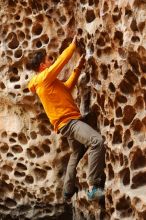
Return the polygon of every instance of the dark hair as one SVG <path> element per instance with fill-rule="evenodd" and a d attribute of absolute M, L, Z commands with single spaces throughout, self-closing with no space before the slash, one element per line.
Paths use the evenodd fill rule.
<path fill-rule="evenodd" d="M 42 51 L 36 52 L 34 56 L 33 54 L 33 58 L 28 62 L 26 66 L 27 68 L 27 69 L 31 70 L 38 71 L 40 64 L 43 62 L 46 55 L 46 51 L 44 50 Z"/>

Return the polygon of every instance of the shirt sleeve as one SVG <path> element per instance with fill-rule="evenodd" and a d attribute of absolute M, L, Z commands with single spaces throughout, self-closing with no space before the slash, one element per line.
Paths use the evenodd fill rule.
<path fill-rule="evenodd" d="M 51 84 L 56 78 L 57 76 L 72 56 L 74 51 L 75 51 L 76 45 L 73 43 L 71 43 L 62 53 L 54 63 L 53 65 L 52 65 L 48 68 L 47 68 L 38 75 L 38 81 L 39 83 L 46 82 L 47 84 Z"/>
<path fill-rule="evenodd" d="M 79 68 L 75 68 L 74 71 L 73 71 L 68 79 L 64 84 L 69 90 L 72 90 L 76 84 L 78 80 L 81 70 Z"/>

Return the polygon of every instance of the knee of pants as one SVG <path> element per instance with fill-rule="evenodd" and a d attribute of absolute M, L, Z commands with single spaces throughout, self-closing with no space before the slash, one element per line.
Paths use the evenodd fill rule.
<path fill-rule="evenodd" d="M 103 142 L 103 139 L 101 135 L 96 135 L 98 136 L 91 136 L 90 138 L 90 142 L 91 146 L 102 146 Z"/>

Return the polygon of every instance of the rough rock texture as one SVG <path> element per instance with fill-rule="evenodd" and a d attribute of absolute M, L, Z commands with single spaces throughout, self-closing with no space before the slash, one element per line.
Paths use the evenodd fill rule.
<path fill-rule="evenodd" d="M 68 158 L 70 153 L 66 139 L 54 133 L 51 126 L 37 97 L 28 92 L 27 84 L 33 73 L 27 70 L 26 65 L 30 55 L 35 51 L 44 48 L 55 59 L 71 41 L 77 31 L 81 50 L 76 52 L 72 59 L 62 72 L 61 79 L 66 79 L 78 60 L 79 52 L 85 52 L 87 61 L 74 95 L 83 115 L 91 111 L 95 114 L 90 120 L 95 126 L 99 123 L 102 134 L 105 138 L 107 147 L 106 160 L 106 212 L 101 212 L 97 202 L 88 203 L 84 190 L 87 186 L 86 176 L 88 159 L 86 154 L 78 166 L 78 180 L 81 191 L 73 198 L 74 220 L 91 219 L 109 219 L 113 220 L 126 219 L 133 219 L 137 220 L 146 219 L 146 132 L 146 116 L 145 112 L 146 102 L 146 0 L 79 0 L 75 1 L 63 0 L 0 0 L 0 53 L 1 57 L 0 64 L 0 165 L 1 169 L 0 176 L 0 207 L 1 219 L 25 219 L 41 219 L 45 216 L 65 219 L 62 197 L 62 186 Z"/>

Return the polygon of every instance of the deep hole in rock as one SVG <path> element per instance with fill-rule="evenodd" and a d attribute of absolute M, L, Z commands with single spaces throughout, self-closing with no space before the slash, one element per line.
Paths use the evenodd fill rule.
<path fill-rule="evenodd" d="M 126 168 L 124 168 L 124 169 L 120 171 L 120 176 L 122 180 L 124 185 L 129 185 L 130 183 L 130 171 L 128 167 Z"/>
<path fill-rule="evenodd" d="M 7 153 L 9 149 L 9 147 L 7 143 L 3 143 L 0 147 L 0 151 L 3 153 Z"/>
<path fill-rule="evenodd" d="M 145 26 L 145 21 L 143 21 L 138 24 L 138 28 L 140 31 L 141 32 L 142 32 Z"/>
<path fill-rule="evenodd" d="M 40 181 L 45 180 L 45 179 L 47 175 L 47 171 L 39 168 L 35 168 L 34 171 L 35 177 L 37 181 Z"/>
<path fill-rule="evenodd" d="M 42 7 L 41 2 L 35 1 L 30 1 L 29 5 L 33 12 L 38 12 L 42 10 Z"/>
<path fill-rule="evenodd" d="M 27 88 L 26 87 L 23 91 L 23 93 L 29 93 L 29 89 Z"/>
<path fill-rule="evenodd" d="M 28 46 L 28 42 L 26 41 L 25 40 L 22 44 L 23 49 L 27 48 Z"/>
<path fill-rule="evenodd" d="M 109 107 L 114 108 L 114 104 L 112 99 L 110 98 L 108 98 Z"/>
<path fill-rule="evenodd" d="M 130 26 L 133 32 L 134 31 L 135 33 L 135 31 L 139 31 L 138 30 L 136 19 L 133 19 Z"/>
<path fill-rule="evenodd" d="M 10 41 L 12 42 L 9 42 L 8 47 L 11 49 L 16 49 L 19 45 L 19 41 L 17 40 L 17 36 L 13 37 L 14 38 Z"/>
<path fill-rule="evenodd" d="M 7 172 L 12 172 L 13 170 L 14 169 L 10 166 L 5 164 L 5 165 L 2 166 L 2 170 L 5 170 Z"/>
<path fill-rule="evenodd" d="M 63 28 L 59 28 L 57 31 L 58 38 L 59 37 L 64 36 L 65 32 L 64 32 Z"/>
<path fill-rule="evenodd" d="M 119 156 L 120 166 L 123 166 L 124 161 L 124 157 L 122 153 L 120 153 Z"/>
<path fill-rule="evenodd" d="M 17 141 L 15 139 L 11 137 L 10 139 L 9 137 L 9 141 L 12 143 L 15 143 Z"/>
<path fill-rule="evenodd" d="M 17 32 L 18 38 L 18 40 L 22 42 L 25 38 L 25 33 L 23 31 L 19 31 Z"/>
<path fill-rule="evenodd" d="M 123 118 L 124 125 L 127 125 L 131 123 L 134 118 L 136 114 L 136 112 L 134 108 L 132 107 L 134 106 L 128 105 L 124 107 L 123 112 L 124 117 Z"/>
<path fill-rule="evenodd" d="M 37 157 L 40 157 L 44 155 L 44 152 L 42 150 L 35 146 L 31 146 L 31 147 L 35 153 Z"/>
<path fill-rule="evenodd" d="M 111 204 L 113 204 L 113 200 L 111 195 L 109 194 L 108 193 L 107 198 L 108 202 Z"/>
<path fill-rule="evenodd" d="M 122 139 L 123 129 L 121 125 L 117 125 L 115 128 L 115 130 L 113 134 L 113 139 L 112 144 L 117 144 L 122 143 Z"/>
<path fill-rule="evenodd" d="M 12 0 L 8 0 L 8 5 L 11 7 L 15 7 L 17 2 L 17 1 Z"/>
<path fill-rule="evenodd" d="M 36 155 L 32 149 L 27 148 L 26 153 L 27 151 L 27 157 L 30 158 L 35 158 L 36 156 Z"/>
<path fill-rule="evenodd" d="M 135 85 L 136 85 L 137 82 L 138 84 L 138 78 L 130 69 L 125 73 L 124 77 L 130 84 Z"/>
<path fill-rule="evenodd" d="M 2 139 L 3 138 L 7 137 L 7 132 L 5 131 L 4 130 L 1 134 Z"/>
<path fill-rule="evenodd" d="M 43 34 L 45 35 L 42 35 L 40 39 L 42 39 L 40 40 L 46 44 L 48 44 L 49 40 L 49 38 L 47 34 Z"/>
<path fill-rule="evenodd" d="M 146 156 L 145 156 L 140 148 L 135 148 L 137 149 L 132 149 L 134 150 L 130 153 L 131 163 L 131 169 L 138 169 L 146 166 Z"/>
<path fill-rule="evenodd" d="M 20 163 L 16 163 L 18 164 L 16 165 L 18 169 L 19 168 L 21 170 L 27 170 L 27 168 L 24 164 Z"/>
<path fill-rule="evenodd" d="M 114 127 L 114 119 L 113 117 L 110 121 L 110 127 Z"/>
<path fill-rule="evenodd" d="M 67 20 L 65 16 L 63 14 L 62 17 L 61 15 L 59 19 L 60 21 L 60 22 L 62 25 L 66 23 Z"/>
<path fill-rule="evenodd" d="M 134 106 L 136 110 L 137 109 L 140 110 L 144 109 L 144 101 L 142 96 L 137 96 L 136 98 L 136 102 Z"/>
<path fill-rule="evenodd" d="M 116 110 L 116 114 L 117 118 L 122 117 L 123 116 L 121 107 L 118 107 Z"/>
<path fill-rule="evenodd" d="M 83 31 L 82 28 L 78 28 L 78 34 L 81 35 L 82 35 Z"/>
<path fill-rule="evenodd" d="M 17 204 L 16 201 L 10 198 L 6 198 L 5 201 L 5 205 L 10 208 L 12 208 L 16 207 Z"/>
<path fill-rule="evenodd" d="M 37 137 L 37 133 L 35 131 L 31 131 L 30 134 L 30 135 L 32 139 L 36 139 Z"/>
<path fill-rule="evenodd" d="M 127 101 L 127 100 L 126 96 L 122 95 L 117 92 L 116 95 L 116 99 L 114 100 L 116 100 L 120 103 L 126 103 Z"/>
<path fill-rule="evenodd" d="M 15 153 L 19 153 L 23 152 L 23 148 L 19 145 L 18 144 L 11 146 L 13 152 Z"/>
<path fill-rule="evenodd" d="M 87 0 L 81 0 L 79 1 L 83 4 L 86 4 L 87 2 Z"/>
<path fill-rule="evenodd" d="M 114 178 L 114 173 L 113 168 L 111 164 L 108 164 L 108 179 L 111 180 Z"/>
<path fill-rule="evenodd" d="M 133 140 L 129 142 L 128 143 L 127 145 L 129 149 L 132 148 L 133 144 L 134 144 Z"/>
<path fill-rule="evenodd" d="M 19 177 L 17 178 L 21 177 L 24 177 L 25 176 L 25 172 L 20 171 L 22 172 L 16 170 L 15 172 L 14 170 L 14 176 Z"/>
<path fill-rule="evenodd" d="M 124 133 L 124 135 L 123 139 L 124 143 L 128 143 L 131 139 L 131 133 L 130 129 L 126 129 Z"/>
<path fill-rule="evenodd" d="M 145 116 L 142 120 L 143 125 L 146 127 L 146 118 Z"/>
<path fill-rule="evenodd" d="M 142 77 L 141 78 L 141 84 L 143 87 L 146 86 L 146 78 Z"/>
<path fill-rule="evenodd" d="M 126 7 L 125 10 L 125 15 L 130 17 L 132 14 L 133 13 L 132 10 L 131 11 L 129 7 Z"/>
<path fill-rule="evenodd" d="M 134 189 L 135 189 L 141 186 L 146 185 L 146 172 L 144 172 L 140 171 L 140 172 L 132 177 L 132 183 L 131 188 Z"/>
<path fill-rule="evenodd" d="M 97 39 L 96 44 L 103 47 L 104 45 L 105 47 L 105 41 L 103 37 L 102 36 Z"/>
<path fill-rule="evenodd" d="M 49 153 L 50 151 L 50 147 L 46 144 L 42 144 L 41 146 L 42 150 L 46 153 Z"/>
<path fill-rule="evenodd" d="M 25 180 L 26 183 L 31 184 L 34 182 L 34 178 L 30 175 L 26 175 Z"/>
<path fill-rule="evenodd" d="M 136 118 L 137 119 L 134 119 L 131 125 L 131 129 L 136 132 L 141 132 L 143 127 L 143 125 L 140 119 Z"/>
<path fill-rule="evenodd" d="M 119 86 L 119 87 L 121 91 L 122 92 L 126 94 L 132 94 L 134 91 L 133 86 L 128 82 L 123 79 L 120 83 Z"/>
<path fill-rule="evenodd" d="M 21 131 L 18 135 L 18 139 L 21 144 L 27 144 L 28 141 L 27 140 L 26 135 L 22 132 Z"/>
<path fill-rule="evenodd" d="M 121 12 L 117 13 L 119 14 L 113 14 L 112 17 L 113 21 L 116 22 L 121 18 Z"/>
<path fill-rule="evenodd" d="M 119 47 L 118 50 L 118 52 L 120 56 L 122 59 L 126 59 L 127 57 L 127 53 L 125 49 L 121 47 Z"/>
<path fill-rule="evenodd" d="M 146 103 L 146 90 L 143 90 L 143 94 L 145 105 Z"/>
<path fill-rule="evenodd" d="M 94 0 L 88 0 L 89 6 L 92 6 L 94 4 Z"/>
<path fill-rule="evenodd" d="M 114 40 L 118 40 L 120 45 L 124 44 L 123 43 L 123 33 L 120 31 L 116 31 L 114 36 Z"/>
<path fill-rule="evenodd" d="M 26 73 L 25 78 L 26 81 L 28 79 L 28 75 Z M 23 91 L 26 90 L 25 88 Z M 29 90 L 28 89 L 28 91 L 29 91 Z"/>
<path fill-rule="evenodd" d="M 24 25 L 23 24 L 22 22 L 17 22 L 15 23 L 19 29 L 20 28 Z M 15 27 L 14 26 L 14 28 L 15 28 Z"/>
<path fill-rule="evenodd" d="M 106 13 L 109 9 L 108 3 L 106 2 L 104 2 L 103 9 L 103 13 Z"/>
<path fill-rule="evenodd" d="M 0 82 L 0 87 L 1 89 L 5 89 L 6 88 L 4 83 L 2 82 Z"/>
<path fill-rule="evenodd" d="M 107 79 L 108 75 L 108 70 L 107 65 L 103 64 L 100 65 L 101 72 L 100 72 L 104 79 Z"/>
<path fill-rule="evenodd" d="M 44 17 L 43 14 L 40 13 L 40 14 L 36 16 L 36 20 L 39 22 L 43 22 L 44 21 Z"/>
<path fill-rule="evenodd" d="M 16 50 L 14 54 L 15 58 L 21 58 L 22 54 L 22 50 L 20 49 L 18 50 Z"/>
<path fill-rule="evenodd" d="M 120 198 L 118 202 L 117 200 L 116 207 L 116 209 L 119 211 L 125 210 L 130 208 L 131 206 L 131 202 L 129 197 L 125 198 L 127 197 L 124 196 Z"/>
<path fill-rule="evenodd" d="M 112 47 L 108 46 L 104 48 L 103 51 L 105 55 L 109 55 L 109 57 L 112 53 Z"/>
<path fill-rule="evenodd" d="M 48 135 L 50 135 L 51 131 L 43 124 L 41 122 L 38 126 L 39 132 L 39 134 L 43 136 Z"/>
<path fill-rule="evenodd" d="M 115 92 L 116 90 L 116 89 L 113 83 L 111 82 L 110 81 L 109 88 L 111 92 Z"/>
<path fill-rule="evenodd" d="M 24 21 L 25 25 L 28 27 L 32 25 L 32 20 L 29 18 L 25 18 Z"/>
<path fill-rule="evenodd" d="M 27 96 L 24 96 L 23 100 L 24 102 L 27 101 L 31 103 L 32 104 L 34 102 L 35 98 L 34 96 L 30 96 L 26 95 Z"/>
<path fill-rule="evenodd" d="M 42 46 L 42 43 L 39 39 L 36 43 L 36 47 L 39 48 L 43 47 Z"/>
<path fill-rule="evenodd" d="M 102 54 L 102 53 L 101 49 L 97 49 L 97 55 L 99 58 Z"/>
<path fill-rule="evenodd" d="M 140 57 L 139 59 L 139 54 L 136 53 L 138 52 L 129 52 L 128 59 L 129 62 L 132 68 L 133 72 L 139 75 L 140 74 L 139 67 L 139 63 Z"/>
<path fill-rule="evenodd" d="M 20 76 L 14 76 L 16 75 L 10 77 L 10 82 L 16 82 L 20 80 Z"/>
<path fill-rule="evenodd" d="M 42 32 L 43 28 L 41 24 L 37 23 L 35 23 L 32 28 L 32 33 L 35 35 L 40 35 Z"/>
<path fill-rule="evenodd" d="M 68 27 L 71 28 L 73 28 L 75 25 L 75 21 L 76 23 L 74 16 L 72 16 L 68 23 Z M 62 28 L 62 33 L 63 33 L 63 29 Z M 62 35 L 63 35 L 63 34 L 62 34 Z"/>
<path fill-rule="evenodd" d="M 135 43 L 136 42 L 140 42 L 140 38 L 137 36 L 132 36 L 131 41 Z"/>
<path fill-rule="evenodd" d="M 91 23 L 96 17 L 94 11 L 95 10 L 89 10 L 89 8 L 86 12 L 86 15 L 85 15 L 87 23 Z"/>
<path fill-rule="evenodd" d="M 14 89 L 20 89 L 21 87 L 21 86 L 17 84 L 17 85 L 14 86 Z"/>

